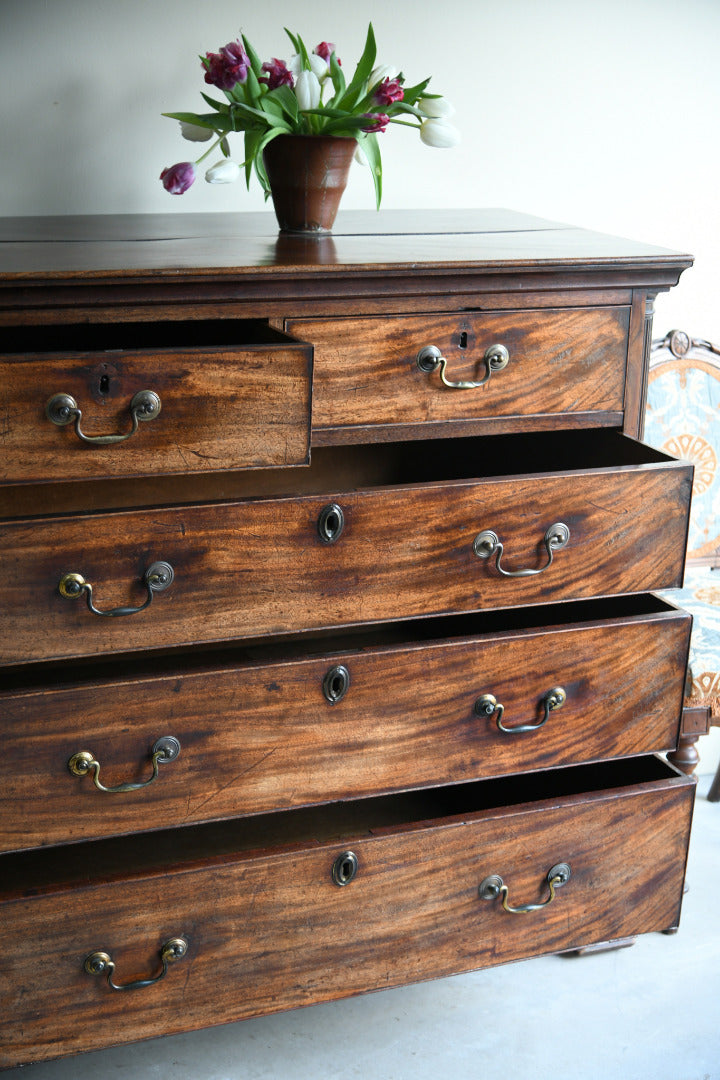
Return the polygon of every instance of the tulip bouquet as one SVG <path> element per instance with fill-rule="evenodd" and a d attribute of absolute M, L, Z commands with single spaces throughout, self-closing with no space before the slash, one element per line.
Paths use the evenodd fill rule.
<path fill-rule="evenodd" d="M 409 88 L 401 71 L 391 66 L 376 66 L 376 44 L 371 23 L 363 53 L 348 83 L 333 43 L 322 42 L 310 53 L 300 37 L 286 30 L 295 53 L 287 62 L 274 58 L 263 63 L 245 36 L 201 58 L 205 82 L 223 91 L 225 101 L 201 94 L 212 111 L 199 114 L 184 112 L 162 114 L 180 122 L 183 137 L 196 142 L 213 141 L 212 146 L 194 162 L 181 162 L 162 170 L 161 183 L 171 194 L 182 194 L 196 181 L 197 166 L 217 150 L 221 156 L 204 174 L 208 183 L 229 183 L 240 177 L 243 166 L 248 187 L 254 171 L 268 198 L 270 190 L 262 152 L 269 142 L 284 134 L 352 137 L 358 144 L 357 155 L 369 164 L 374 179 L 377 207 L 382 196 L 382 168 L 378 136 L 392 124 L 415 127 L 424 143 L 434 147 L 453 147 L 461 136 L 448 120 L 454 110 L 444 97 L 427 92 L 429 78 Z M 239 164 L 232 160 L 228 137 L 236 132 L 244 135 L 244 160 Z"/>

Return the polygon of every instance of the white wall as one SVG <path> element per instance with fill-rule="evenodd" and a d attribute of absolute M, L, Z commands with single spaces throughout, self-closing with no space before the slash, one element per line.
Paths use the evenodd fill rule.
<path fill-rule="evenodd" d="M 341 5 L 318 0 L 271 0 L 252 4 L 217 0 L 0 0 L 0 215 L 245 210 L 264 206 L 258 188 L 195 186 L 182 197 L 166 195 L 157 178 L 162 168 L 193 153 L 163 112 L 201 109 L 202 75 L 197 57 L 245 32 L 263 56 L 288 56 L 283 26 L 300 32 L 311 46 L 324 39 L 334 41 L 348 71 L 359 57 L 369 19 L 374 22 L 380 59 L 399 63 L 411 83 L 432 74 L 433 88 L 454 100 L 464 143 L 452 151 L 430 150 L 406 129 L 391 130 L 384 138 L 384 207 L 505 206 L 693 253 L 697 263 L 672 293 L 657 298 L 656 335 L 676 326 L 720 343 L 720 216 L 718 201 L 720 170 L 720 0 L 446 0 L 425 5 L 415 0 L 377 0 Z M 357 165 L 342 204 L 346 208 L 373 207 L 370 176 Z"/>
<path fill-rule="evenodd" d="M 697 265 L 670 295 L 658 298 L 656 330 L 661 333 L 675 325 L 720 342 L 720 211 L 718 207 L 720 87 L 720 0 L 446 0 L 425 6 L 414 0 L 372 0 L 339 6 L 318 0 L 271 0 L 251 5 L 225 0 L 0 0 L 0 215 L 260 209 L 264 203 L 257 187 L 197 185 L 183 196 L 166 195 L 157 178 L 162 168 L 194 152 L 162 111 L 203 108 L 199 53 L 216 49 L 244 30 L 263 56 L 288 54 L 283 26 L 298 30 L 309 43 L 333 39 L 348 70 L 359 57 L 368 21 L 373 19 L 381 58 L 400 63 L 411 83 L 431 73 L 434 87 L 453 99 L 464 140 L 459 148 L 444 152 L 423 147 L 414 132 L 397 128 L 384 135 L 384 207 L 506 206 L 694 253 Z M 357 165 L 342 205 L 348 209 L 373 206 L 371 178 Z"/>

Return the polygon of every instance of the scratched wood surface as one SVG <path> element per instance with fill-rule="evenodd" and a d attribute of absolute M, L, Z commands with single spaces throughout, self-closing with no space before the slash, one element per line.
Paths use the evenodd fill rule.
<path fill-rule="evenodd" d="M 682 578 L 692 468 L 650 452 L 646 464 L 512 476 L 403 484 L 403 477 L 446 473 L 444 456 L 430 442 L 425 464 L 417 446 L 398 444 L 402 463 L 394 485 L 303 496 L 30 520 L 0 522 L 0 554 L 5 570 L 0 586 L 0 657 L 3 663 L 129 651 L 336 627 L 427 615 L 538 604 L 677 586 Z M 148 594 L 141 577 L 158 559 L 172 564 L 175 582 L 139 614 L 104 619 L 89 612 L 83 599 L 65 600 L 57 588 L 65 573 L 77 573 L 94 586 L 94 602 L 101 611 L 141 603 Z M 483 530 L 494 530 L 504 545 L 504 569 L 540 569 L 531 577 L 502 577 L 493 559 L 481 559 L 473 551 L 474 538 Z M 325 506 L 340 505 L 346 526 L 335 543 L 323 542 L 317 524 Z M 542 537 L 556 521 L 567 524 L 571 539 L 549 564 Z M 484 440 L 460 440 L 458 468 L 471 473 L 476 459 L 488 460 Z M 391 473 L 398 463 L 388 454 L 379 463 Z M 525 443 L 527 453 L 540 452 L 540 442 Z M 349 468 L 365 457 L 349 454 Z M 642 462 L 644 450 L 630 447 Z"/>
<path fill-rule="evenodd" d="M 444 798 L 444 818 L 401 820 L 394 827 L 368 830 L 368 823 L 336 824 L 332 812 L 323 811 L 324 828 L 290 845 L 213 856 L 212 832 L 203 832 L 204 861 L 176 867 L 164 864 L 160 844 L 157 869 L 137 870 L 126 864 L 93 883 L 86 872 L 75 884 L 5 900 L 1 908 L 4 944 L 0 956 L 0 1003 L 4 1019 L 0 1063 L 8 1065 L 214 1024 L 597 942 L 678 925 L 694 784 L 658 762 L 649 767 L 643 763 L 594 778 L 604 789 L 552 799 L 552 782 L 543 801 L 514 806 L 526 781 L 513 782 L 498 797 L 507 808 L 480 810 L 471 792 Z M 116 963 L 115 980 L 121 983 L 158 974 L 161 944 L 178 935 L 188 940 L 188 951 L 159 984 L 126 993 L 113 993 L 103 979 L 83 972 L 84 959 L 95 949 L 107 951 Z M 546 873 L 560 861 L 570 864 L 571 877 L 548 906 L 524 916 L 507 914 L 498 902 L 479 899 L 479 885 L 488 875 L 499 874 L 508 886 L 510 905 L 539 902 L 547 898 Z M 358 876 L 343 888 L 333 884 L 332 862 L 348 848 L 358 857 Z M 383 807 L 383 821 L 393 820 L 393 804 Z"/>
<path fill-rule="evenodd" d="M 319 240 L 278 235 L 272 214 L 136 215 L 0 220 L 0 380 L 16 397 L 0 414 L 3 479 L 0 489 L 0 712 L 5 742 L 0 777 L 11 808 L 0 859 L 0 1065 L 19 1064 L 678 925 L 693 784 L 645 754 L 675 741 L 689 621 L 643 591 L 680 584 L 692 471 L 619 436 L 641 432 L 653 296 L 675 285 L 690 256 L 501 210 L 340 214 L 334 235 Z M 51 429 L 42 414 L 51 393 L 72 392 L 91 434 L 119 431 L 130 397 L 147 374 L 161 390 L 161 416 L 109 453 L 77 445 L 71 429 Z M 478 395 L 437 388 L 411 365 L 419 325 L 449 353 L 451 379 L 476 370 L 471 352 L 487 329 L 511 342 L 511 364 Z M 181 754 L 142 792 L 105 796 L 67 770 L 69 755 L 88 748 L 109 784 L 147 779 L 150 746 L 162 734 L 180 738 Z M 57 593 L 64 572 L 83 573 L 101 610 L 142 603 L 144 570 L 161 558 L 173 564 L 176 580 L 140 614 L 103 619 Z M 82 971 L 89 951 L 108 949 L 121 983 L 158 974 L 158 948 L 177 933 L 187 936 L 189 952 L 160 984 L 120 995 Z M 519 918 L 477 898 L 481 879 L 501 873 L 516 904 L 545 899 L 547 869 L 565 859 L 573 874 L 551 905 Z M 537 715 L 550 682 L 565 686 L 568 701 L 535 733 L 505 735 L 472 708 L 479 694 L 495 693 L 510 725 Z M 309 351 L 272 333 L 293 321 L 318 348 L 312 463 L 307 467 Z M 502 567 L 542 572 L 510 579 L 473 553 L 473 539 L 483 529 L 495 529 L 504 544 Z M 328 665 L 345 661 L 352 676 L 347 696 L 333 706 L 321 694 Z M 351 845 L 361 861 L 359 878 L 343 889 L 330 881 L 331 862 Z M 317 518 L 332 499 L 342 506 L 346 527 L 335 543 L 322 543 Z M 568 524 L 571 540 L 546 569 L 542 535 L 557 520 Z M 601 598 L 602 613 L 568 614 L 578 597 Z M 230 340 L 257 320 L 265 336 Z M 132 323 L 142 324 L 129 348 L 119 340 Z M 100 344 L 82 349 L 81 332 Z"/>
<path fill-rule="evenodd" d="M 565 607 L 548 612 L 549 627 L 416 642 L 409 627 L 407 643 L 383 647 L 372 634 L 340 652 L 331 640 L 317 655 L 239 664 L 230 661 L 192 673 L 180 666 L 153 675 L 95 678 L 69 688 L 50 688 L 0 695 L 4 750 L 0 764 L 0 850 L 21 849 L 338 800 L 349 791 L 361 796 L 658 751 L 676 746 L 691 619 L 673 609 L 574 623 Z M 107 786 L 149 779 L 152 747 L 162 735 L 173 735 L 182 745 L 178 759 L 161 767 L 157 778 L 148 788 L 116 796 L 98 792 L 90 777 L 74 778 L 67 767 L 71 755 L 86 749 L 100 762 L 100 781 Z M 492 693 L 504 707 L 502 723 L 510 728 L 542 721 L 546 693 L 559 685 L 568 697 L 537 731 L 507 734 L 499 730 L 495 716 L 479 715 L 473 706 L 482 694 Z M 345 666 L 350 685 L 336 702 L 323 693 L 324 678 L 339 665 Z"/>
<path fill-rule="evenodd" d="M 7 352 L 7 336 L 0 364 L 4 419 L 0 432 L 0 479 L 1 483 L 194 473 L 231 469 L 305 464 L 309 457 L 312 353 L 309 347 L 276 340 L 281 336 L 266 328 L 267 343 L 244 345 L 242 339 L 250 332 L 241 325 L 202 324 L 197 328 L 181 324 L 154 336 L 164 347 L 122 347 L 127 338 L 143 343 L 153 332 L 132 325 L 89 335 L 90 350 L 80 332 L 74 349 L 72 333 L 62 351 L 56 334 L 48 335 L 46 351 L 33 350 L 33 335 L 16 334 L 12 342 L 18 353 Z M 71 395 L 82 412 L 81 429 L 88 437 L 122 434 L 131 431 L 130 403 L 137 392 L 153 390 L 161 399 L 161 410 L 155 418 L 141 423 L 128 440 L 114 445 L 88 445 L 80 440 L 73 423 L 58 427 L 45 416 L 46 403 L 56 394 Z M 212 346 L 214 338 L 223 338 L 225 346 Z"/>

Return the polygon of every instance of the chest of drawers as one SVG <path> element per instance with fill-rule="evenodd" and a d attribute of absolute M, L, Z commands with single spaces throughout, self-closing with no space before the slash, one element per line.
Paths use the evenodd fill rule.
<path fill-rule="evenodd" d="M 17 220 L 0 222 L 0 382 L 3 394 L 0 448 L 0 719 L 3 741 L 0 823 L 0 997 L 5 1067 L 677 926 L 694 786 L 657 755 L 677 744 L 691 618 L 654 594 L 682 581 L 692 469 L 640 443 L 653 297 L 675 284 L 689 257 L 504 211 L 346 215 L 333 238 L 277 237 L 270 214 Z"/>

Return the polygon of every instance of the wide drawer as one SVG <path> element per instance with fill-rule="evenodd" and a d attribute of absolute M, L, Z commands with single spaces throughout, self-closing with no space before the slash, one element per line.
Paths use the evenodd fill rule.
<path fill-rule="evenodd" d="M 603 767 L 587 766 L 512 780 L 486 782 L 198 828 L 2 859 L 0 994 L 4 1032 L 0 1062 L 9 1065 L 227 1021 L 636 934 L 678 925 L 695 784 L 658 759 L 648 758 Z M 161 975 L 161 952 L 168 941 L 182 957 L 168 963 L 163 979 L 119 994 L 108 985 L 108 974 L 118 986 Z M 503 899 L 510 908 L 538 907 L 520 914 L 503 909 Z"/>
<path fill-rule="evenodd" d="M 222 503 L 0 522 L 0 663 L 8 663 L 212 642 L 479 609 L 514 607 L 673 587 L 682 579 L 692 467 L 614 432 L 600 431 L 336 448 L 316 451 L 311 468 L 239 475 L 238 484 L 254 485 L 257 495 Z M 487 536 L 498 539 L 491 555 Z M 102 616 L 131 610 L 124 618 Z"/>
<path fill-rule="evenodd" d="M 306 464 L 309 456 L 310 404 L 313 350 L 259 322 L 230 321 L 133 324 L 62 328 L 60 348 L 56 328 L 24 327 L 5 331 L 0 356 L 0 384 L 3 389 L 2 456 L 0 460 L 0 483 L 60 481 L 128 476 L 150 476 Z"/>
<path fill-rule="evenodd" d="M 682 580 L 692 467 L 614 432 L 598 431 L 325 449 L 314 453 L 310 469 L 239 474 L 238 484 L 255 485 L 256 496 L 225 503 L 7 521 L 0 524 L 0 556 L 4 570 L 0 588 L 0 662 L 9 663 L 219 641 L 470 610 L 502 608 L 672 587 Z M 490 553 L 488 536 L 499 541 Z M 131 611 L 122 618 L 102 615 Z"/>
<path fill-rule="evenodd" d="M 343 441 L 361 427 L 392 432 L 404 425 L 474 424 L 476 431 L 495 431 L 550 427 L 561 415 L 563 426 L 622 425 L 629 322 L 629 307 L 597 307 L 337 319 L 290 319 L 284 324 L 288 332 L 312 343 L 315 350 L 313 425 L 315 443 Z M 447 386 L 451 383 L 483 383 L 468 387 Z"/>
<path fill-rule="evenodd" d="M 296 646 L 246 650 L 192 660 L 187 656 L 159 673 L 156 666 L 124 666 L 123 674 L 72 671 L 73 684 L 4 692 L 0 697 L 3 749 L 0 765 L 0 850 L 12 850 L 154 829 L 395 791 L 667 750 L 677 744 L 691 618 L 657 597 L 642 597 L 428 621 Z M 154 747 L 168 737 L 181 747 L 175 756 L 153 760 Z M 102 791 L 98 789 L 132 785 L 134 790 Z"/>

